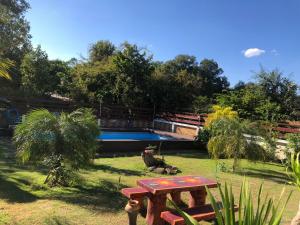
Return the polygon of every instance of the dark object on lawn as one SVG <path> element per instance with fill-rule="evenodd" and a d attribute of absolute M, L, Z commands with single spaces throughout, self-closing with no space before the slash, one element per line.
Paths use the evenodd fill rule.
<path fill-rule="evenodd" d="M 160 158 L 154 157 L 155 153 L 156 146 L 149 146 L 143 151 L 141 155 L 143 160 L 149 171 L 161 174 L 177 174 L 178 170 L 177 168 L 170 165 L 166 164 L 163 158 Z"/>

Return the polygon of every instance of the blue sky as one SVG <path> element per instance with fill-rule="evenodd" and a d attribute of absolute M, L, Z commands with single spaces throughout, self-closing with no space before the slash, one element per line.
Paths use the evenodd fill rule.
<path fill-rule="evenodd" d="M 86 56 L 88 47 L 97 40 L 109 40 L 118 45 L 126 40 L 142 47 L 147 47 L 154 56 L 154 60 L 166 60 L 174 58 L 178 54 L 188 54 L 195 55 L 197 59 L 210 58 L 216 60 L 223 69 L 232 86 L 240 80 L 249 81 L 253 80 L 253 71 L 258 71 L 261 64 L 267 69 L 279 68 L 292 79 L 300 85 L 300 0 L 294 0 L 150 0 L 29 0 L 31 7 L 27 14 L 27 18 L 30 22 L 31 26 L 32 41 L 34 45 L 41 44 L 42 48 L 47 51 L 49 58 L 67 59 L 74 57 Z"/>

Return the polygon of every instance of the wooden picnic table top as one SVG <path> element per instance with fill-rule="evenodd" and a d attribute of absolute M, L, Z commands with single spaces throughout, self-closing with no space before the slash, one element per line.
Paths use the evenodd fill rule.
<path fill-rule="evenodd" d="M 214 180 L 208 179 L 204 177 L 196 175 L 192 175 L 190 176 L 178 176 L 170 177 L 158 178 L 142 179 L 137 181 L 138 185 L 144 188 L 153 194 L 165 194 L 173 192 L 195 191 L 206 186 L 209 188 L 212 188 L 217 187 L 217 182 Z"/>

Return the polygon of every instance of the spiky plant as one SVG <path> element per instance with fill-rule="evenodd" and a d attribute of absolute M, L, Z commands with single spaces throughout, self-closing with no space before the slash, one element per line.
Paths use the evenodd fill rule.
<path fill-rule="evenodd" d="M 232 188 L 232 186 L 228 187 L 228 186 L 225 182 L 224 189 L 219 186 L 219 191 L 221 198 L 221 207 L 217 202 L 217 201 L 208 188 L 206 188 L 209 198 L 216 214 L 217 225 L 279 225 L 282 219 L 283 213 L 289 200 L 291 196 L 292 192 L 290 192 L 285 201 L 282 200 L 284 193 L 284 188 L 282 191 L 277 202 L 276 202 L 271 198 L 267 196 L 264 199 L 262 196 L 263 189 L 263 185 L 261 184 L 259 189 L 256 203 L 254 203 L 254 199 L 248 183 L 245 179 L 241 187 L 240 192 L 239 201 L 238 205 L 235 205 L 235 200 Z M 235 209 L 238 207 L 237 217 L 236 218 Z"/>
<path fill-rule="evenodd" d="M 216 223 L 220 225 L 279 225 L 282 219 L 283 213 L 289 200 L 291 196 L 292 192 L 290 192 L 285 202 L 282 200 L 284 192 L 284 188 L 276 204 L 273 198 L 266 196 L 263 200 L 262 193 L 263 189 L 263 185 L 260 186 L 257 198 L 257 202 L 255 204 L 248 182 L 244 181 L 242 184 L 240 191 L 239 202 L 237 206 L 236 203 L 231 185 L 229 188 L 226 182 L 223 190 L 220 185 L 218 189 L 221 197 L 221 204 L 217 203 L 217 201 L 208 188 L 206 188 L 208 195 L 214 210 L 216 214 Z M 170 201 L 171 203 L 184 219 L 187 225 L 198 225 L 199 223 L 192 217 L 178 207 L 176 205 L 174 202 Z M 237 216 L 235 215 L 237 210 Z"/>
<path fill-rule="evenodd" d="M 291 177 L 293 181 L 291 183 L 295 185 L 298 189 L 299 191 L 300 189 L 300 168 L 299 157 L 300 153 L 296 153 L 298 154 L 296 156 L 295 153 L 293 153 L 291 154 L 290 163 L 290 167 L 292 171 L 292 173 Z M 300 204 L 299 202 L 299 207 L 298 211 L 296 215 L 293 219 L 291 225 L 298 225 L 300 222 Z M 287 169 L 289 169 L 288 167 Z"/>
<path fill-rule="evenodd" d="M 196 220 L 191 216 L 187 213 L 180 209 L 176 204 L 176 203 L 169 199 L 168 200 L 171 204 L 176 210 L 184 219 L 185 223 L 188 225 L 199 225 L 199 222 Z"/>
<path fill-rule="evenodd" d="M 95 117 L 90 109 L 79 109 L 71 113 L 61 113 L 59 116 L 54 114 L 45 109 L 38 110 L 35 110 L 27 114 L 24 121 L 16 127 L 13 139 L 17 149 L 17 156 L 23 163 L 27 162 L 44 163 L 49 169 L 45 183 L 47 183 L 51 186 L 60 185 L 68 185 L 68 181 L 72 172 L 90 163 L 94 156 L 97 145 L 96 137 L 99 135 L 99 129 L 97 125 Z"/>

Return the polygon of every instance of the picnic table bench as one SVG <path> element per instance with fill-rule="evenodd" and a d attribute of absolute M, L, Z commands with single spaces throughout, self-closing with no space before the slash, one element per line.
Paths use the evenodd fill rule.
<path fill-rule="evenodd" d="M 143 198 L 148 197 L 147 213 L 146 220 L 148 225 L 164 225 L 166 222 L 172 225 L 184 224 L 183 218 L 176 214 L 166 209 L 167 194 L 170 194 L 173 201 L 178 205 L 182 205 L 181 194 L 183 192 L 189 192 L 189 208 L 187 210 L 196 220 L 213 219 L 215 215 L 211 205 L 205 205 L 206 195 L 207 195 L 205 187 L 212 188 L 217 187 L 217 182 L 200 176 L 175 176 L 177 177 L 155 178 L 138 180 L 136 184 L 140 187 L 122 189 L 122 193 L 129 198 L 137 200 L 141 202 Z"/>

